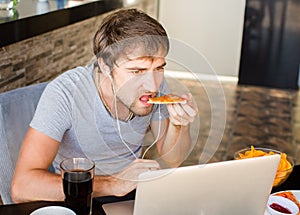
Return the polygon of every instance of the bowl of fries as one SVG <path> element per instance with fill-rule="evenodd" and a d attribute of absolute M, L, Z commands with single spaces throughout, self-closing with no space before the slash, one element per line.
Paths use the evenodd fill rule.
<path fill-rule="evenodd" d="M 237 151 L 234 155 L 234 159 L 243 159 L 256 157 L 273 155 L 274 154 L 279 154 L 281 155 L 281 159 L 278 168 L 273 184 L 273 188 L 274 187 L 281 185 L 288 177 L 292 171 L 294 166 L 294 162 L 292 158 L 286 155 L 286 153 L 283 153 L 279 151 L 267 148 L 256 148 L 252 145 L 251 148 L 247 148 Z"/>

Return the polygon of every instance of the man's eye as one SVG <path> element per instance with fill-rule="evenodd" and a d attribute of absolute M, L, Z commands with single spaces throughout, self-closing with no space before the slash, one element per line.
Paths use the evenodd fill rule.
<path fill-rule="evenodd" d="M 131 73 L 136 74 L 142 74 L 144 72 L 141 70 L 133 70 L 135 71 L 131 71 Z"/>
<path fill-rule="evenodd" d="M 164 72 L 164 67 L 158 67 L 160 68 L 156 68 L 155 71 L 158 72 Z"/>

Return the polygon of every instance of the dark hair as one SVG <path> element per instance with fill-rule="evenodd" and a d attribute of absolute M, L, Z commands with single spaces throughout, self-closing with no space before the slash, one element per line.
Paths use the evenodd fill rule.
<path fill-rule="evenodd" d="M 158 21 L 152 18 L 142 11 L 135 9 L 123 9 L 115 12 L 105 18 L 94 36 L 93 44 L 94 54 L 99 58 L 100 56 L 109 67 L 112 68 L 118 58 L 129 53 L 133 50 L 139 48 L 145 56 L 151 56 L 159 52 L 162 49 L 167 55 L 169 48 L 169 42 L 166 31 Z"/>

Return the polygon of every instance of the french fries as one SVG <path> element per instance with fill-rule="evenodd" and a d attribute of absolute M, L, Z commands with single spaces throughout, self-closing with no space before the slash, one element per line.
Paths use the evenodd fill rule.
<path fill-rule="evenodd" d="M 282 181 L 282 180 L 286 179 L 292 170 L 292 164 L 288 161 L 286 153 L 280 153 L 281 157 L 280 161 L 274 182 L 273 186 L 274 185 L 275 186 L 279 185 Z M 272 155 L 277 153 L 272 151 L 268 152 L 262 151 L 264 150 L 255 149 L 254 146 L 251 146 L 250 150 L 249 150 L 244 153 L 239 153 L 239 158 L 236 159 L 254 158 L 252 157 L 267 156 Z"/>

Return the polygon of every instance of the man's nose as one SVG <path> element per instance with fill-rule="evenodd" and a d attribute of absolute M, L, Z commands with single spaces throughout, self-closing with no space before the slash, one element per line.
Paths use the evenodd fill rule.
<path fill-rule="evenodd" d="M 144 80 L 144 86 L 145 90 L 149 91 L 150 92 L 156 92 L 158 91 L 161 80 L 161 74 L 153 72 L 147 72 L 146 77 L 145 75 L 143 82 Z"/>

